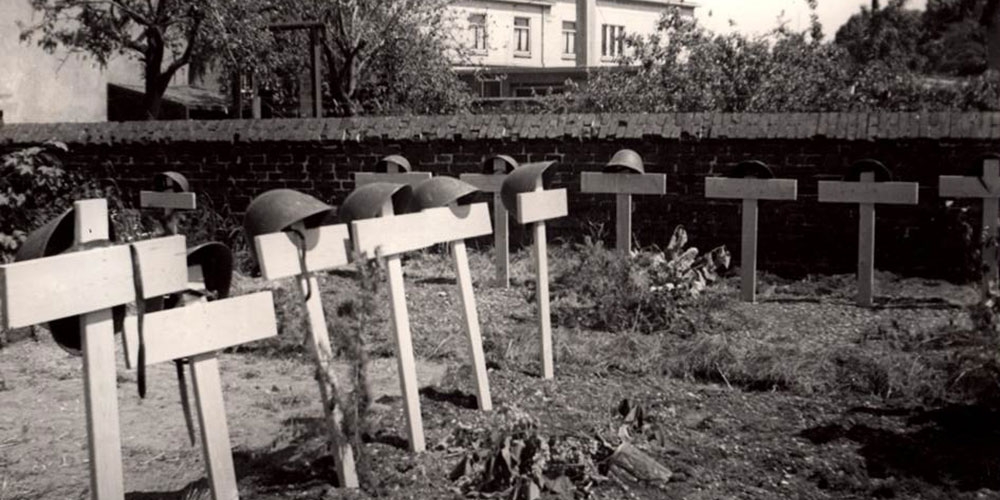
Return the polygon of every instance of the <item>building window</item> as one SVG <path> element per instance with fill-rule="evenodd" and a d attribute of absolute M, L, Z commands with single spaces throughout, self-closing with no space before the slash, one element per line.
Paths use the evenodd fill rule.
<path fill-rule="evenodd" d="M 624 48 L 624 26 L 606 24 L 602 26 L 602 57 L 606 57 L 610 58 L 617 57 L 623 54 Z"/>
<path fill-rule="evenodd" d="M 530 46 L 530 19 L 523 17 L 514 17 L 514 29 L 515 47 L 514 56 L 530 56 L 531 47 Z"/>
<path fill-rule="evenodd" d="M 469 28 L 472 38 L 472 48 L 475 52 L 484 53 L 488 51 L 487 42 L 486 19 L 486 14 L 470 14 L 469 19 Z"/>
<path fill-rule="evenodd" d="M 576 31 L 576 23 L 573 21 L 563 21 L 562 24 L 563 48 L 563 55 L 572 55 L 576 53 L 575 47 Z"/>

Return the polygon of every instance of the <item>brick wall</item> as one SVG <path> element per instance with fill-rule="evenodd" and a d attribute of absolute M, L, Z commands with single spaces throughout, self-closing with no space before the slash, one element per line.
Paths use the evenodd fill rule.
<path fill-rule="evenodd" d="M 636 197 L 635 233 L 641 244 L 665 244 L 676 224 L 684 224 L 696 245 L 705 248 L 724 243 L 739 257 L 739 203 L 704 199 L 704 176 L 724 172 L 741 160 L 758 159 L 770 164 L 778 177 L 799 179 L 799 201 L 760 203 L 759 269 L 790 275 L 854 271 L 856 258 L 857 208 L 849 205 L 816 203 L 817 180 L 839 178 L 853 161 L 873 157 L 885 163 L 899 180 L 920 182 L 920 206 L 878 207 L 876 267 L 912 275 L 960 278 L 974 261 L 962 237 L 978 238 L 979 205 L 974 201 L 957 201 L 950 205 L 937 197 L 938 175 L 970 173 L 980 155 L 1000 151 L 1000 113 L 891 113 L 725 114 L 720 113 L 645 115 L 554 115 L 452 116 L 240 121 L 192 121 L 77 124 L 21 124 L 0 126 L 0 151 L 52 139 L 70 144 L 66 165 L 104 175 L 108 171 L 128 194 L 147 187 L 153 172 L 175 170 L 187 175 L 196 191 L 240 213 L 257 193 L 282 186 L 306 191 L 338 205 L 353 188 L 352 172 L 372 169 L 377 159 L 387 154 L 403 154 L 417 169 L 447 176 L 479 171 L 482 159 L 495 153 L 509 154 L 521 162 L 558 160 L 556 186 L 571 189 L 571 217 L 553 224 L 552 235 L 577 240 L 591 222 L 604 223 L 609 244 L 613 238 L 614 197 L 579 194 L 579 172 L 598 169 L 620 148 L 633 148 L 643 156 L 648 171 L 668 174 L 667 195 Z M 526 240 L 526 232 L 514 229 L 514 240 Z"/>

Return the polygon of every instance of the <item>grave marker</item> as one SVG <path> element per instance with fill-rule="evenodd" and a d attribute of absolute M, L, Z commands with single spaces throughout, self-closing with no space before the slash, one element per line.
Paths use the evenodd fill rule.
<path fill-rule="evenodd" d="M 275 336 L 277 332 L 272 294 L 268 291 L 227 299 L 210 301 L 200 298 L 192 304 L 145 314 L 143 322 L 146 367 L 161 362 L 188 358 L 191 366 L 194 393 L 199 419 L 204 456 L 213 498 L 218 500 L 239 498 L 233 463 L 216 352 L 223 349 Z M 125 323 L 126 346 L 138 345 L 137 317 L 128 317 Z M 127 348 L 126 353 L 132 364 L 138 364 L 138 351 Z"/>
<path fill-rule="evenodd" d="M 79 315 L 84 371 L 83 369 L 92 498 L 96 500 L 119 500 L 124 498 L 114 347 L 114 330 L 111 308 L 131 302 L 184 290 L 186 286 L 186 267 L 183 236 L 170 236 L 126 245 L 108 246 L 28 260 L 0 266 L 0 301 L 3 307 L 3 328 L 17 328 Z M 108 240 L 110 232 L 105 199 L 93 199 L 74 202 L 74 243 L 80 248 Z M 134 268 L 140 270 L 142 297 L 136 297 L 137 288 L 133 273 Z M 139 262 L 133 262 L 131 248 L 135 249 Z"/>
<path fill-rule="evenodd" d="M 507 155 L 497 155 L 487 160 L 485 167 L 486 173 L 478 174 L 460 174 L 460 180 L 468 183 L 481 191 L 493 194 L 495 268 L 497 284 L 507 289 L 510 284 L 509 259 L 509 216 L 500 196 L 502 184 L 507 175 L 518 166 L 517 161 Z"/>
<path fill-rule="evenodd" d="M 410 186 L 432 177 L 431 172 L 413 172 L 409 161 L 404 157 L 397 155 L 391 155 L 379 160 L 375 168 L 382 171 L 376 172 L 355 172 L 355 188 L 377 182 L 410 185 Z"/>
<path fill-rule="evenodd" d="M 858 283 L 857 301 L 860 306 L 869 307 L 873 305 L 875 232 L 875 204 L 917 204 L 919 184 L 910 182 L 876 182 L 878 172 L 885 179 L 889 178 L 888 170 L 880 163 L 873 160 L 863 160 L 853 165 L 852 170 L 857 173 L 858 181 L 820 181 L 818 187 L 818 198 L 820 202 L 859 203 Z"/>
<path fill-rule="evenodd" d="M 382 202 L 379 217 L 356 220 L 350 220 L 352 238 L 355 250 L 365 258 L 384 258 L 386 263 L 392 312 L 391 316 L 397 348 L 398 368 L 408 426 L 408 432 L 411 451 L 420 452 L 426 449 L 424 438 L 410 328 L 405 296 L 401 259 L 403 253 L 428 247 L 435 244 L 460 242 L 466 239 L 489 234 L 491 230 L 488 206 L 484 203 L 454 207 L 433 208 L 404 215 L 394 215 L 401 199 L 409 196 L 407 187 L 395 204 L 390 196 L 406 186 L 396 186 L 397 191 L 382 191 L 381 196 L 366 196 L 365 192 L 355 191 L 344 203 L 344 208 L 353 203 L 351 198 L 367 204 Z M 466 297 L 467 290 L 471 296 L 471 280 L 467 274 L 459 276 L 467 327 L 473 352 L 473 362 L 477 378 L 477 394 L 481 408 L 487 410 L 492 408 L 481 344 L 478 334 L 478 320 L 471 297 Z M 452 246 L 460 268 L 463 260 L 458 254 L 464 250 L 464 245 Z M 470 322 L 477 322 L 475 330 L 469 327 Z M 464 268 L 468 269 L 468 262 L 464 259 Z M 375 184 L 366 187 L 379 187 Z"/>
<path fill-rule="evenodd" d="M 554 368 L 551 332 L 551 322 L 549 306 L 546 221 L 552 219 L 566 216 L 568 212 L 567 203 L 567 193 L 565 189 L 545 190 L 545 171 L 556 162 L 552 161 L 524 165 L 513 171 L 504 181 L 501 193 L 504 204 L 514 215 L 516 221 L 521 224 L 532 224 L 534 241 L 533 252 L 536 274 L 542 373 L 544 379 L 554 378 Z"/>
<path fill-rule="evenodd" d="M 709 198 L 742 199 L 741 283 L 741 294 L 744 301 L 756 302 L 756 273 L 758 210 L 758 200 L 797 200 L 797 181 L 792 179 L 773 179 L 768 167 L 761 162 L 743 162 L 736 170 L 741 173 L 751 163 L 756 169 L 758 178 L 746 177 L 706 177 L 705 182 L 705 196 Z"/>
<path fill-rule="evenodd" d="M 988 294 L 990 281 L 996 282 L 998 278 L 998 255 L 997 251 L 998 241 L 998 214 L 1000 206 L 1000 155 L 990 155 L 982 160 L 982 169 L 979 177 L 965 176 L 939 176 L 939 195 L 943 197 L 966 198 L 978 198 L 982 200 L 982 232 L 983 236 L 982 265 L 984 272 L 982 279 L 982 292 L 984 297 Z"/>
<path fill-rule="evenodd" d="M 339 485 L 348 488 L 359 488 L 353 448 L 346 436 L 342 434 L 343 411 L 337 397 L 337 381 L 332 365 L 334 356 L 332 350 L 318 281 L 314 273 L 339 267 L 349 263 L 348 247 L 350 243 L 347 226 L 342 224 L 307 228 L 305 220 L 324 217 L 333 208 L 310 196 L 289 190 L 275 190 L 261 195 L 251 203 L 246 216 L 247 235 L 253 240 L 256 258 L 264 278 L 269 281 L 295 276 L 303 296 L 308 319 L 311 350 L 316 364 L 319 390 L 336 462 Z"/>
<path fill-rule="evenodd" d="M 645 174 L 642 158 L 634 151 L 625 149 L 617 152 L 608 163 L 604 172 L 583 172 L 581 178 L 581 192 L 611 194 L 616 194 L 616 250 L 623 255 L 631 255 L 632 225 L 632 195 L 662 195 L 666 193 L 666 174 Z"/>

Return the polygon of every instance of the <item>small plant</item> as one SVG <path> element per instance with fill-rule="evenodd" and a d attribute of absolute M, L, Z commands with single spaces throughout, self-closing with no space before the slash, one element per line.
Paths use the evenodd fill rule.
<path fill-rule="evenodd" d="M 666 251 L 644 251 L 628 259 L 608 249 L 588 236 L 576 249 L 577 257 L 566 256 L 576 260 L 553 280 L 553 314 L 556 321 L 565 326 L 581 326 L 615 332 L 628 331 L 651 333 L 670 328 L 683 314 L 681 306 L 699 295 L 708 284 L 718 279 L 717 271 L 729 266 L 729 253 L 723 246 L 701 255 L 696 247 L 686 248 L 687 234 L 683 227 L 677 226 Z"/>
<path fill-rule="evenodd" d="M 67 151 L 67 145 L 57 142 L 47 142 L 41 146 L 31 147 L 16 151 L 0 158 L 0 256 L 3 262 L 10 262 L 30 230 L 68 206 L 72 201 L 73 183 L 71 177 L 63 168 L 57 153 Z"/>

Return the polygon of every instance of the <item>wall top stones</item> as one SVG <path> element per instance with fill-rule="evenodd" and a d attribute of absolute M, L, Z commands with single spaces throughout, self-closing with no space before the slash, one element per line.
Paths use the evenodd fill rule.
<path fill-rule="evenodd" d="M 14 124 L 0 125 L 0 145 L 34 144 L 52 140 L 78 145 L 186 143 L 330 142 L 468 140 L 580 139 L 806 139 L 821 138 L 841 140 L 912 139 L 1000 139 L 1000 112 L 858 112 L 848 113 L 713 113 L 633 114 L 485 115 L 417 116 L 248 120 Z"/>

